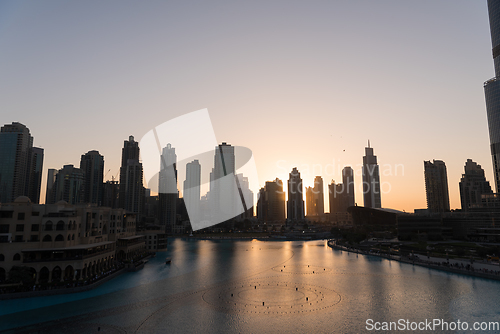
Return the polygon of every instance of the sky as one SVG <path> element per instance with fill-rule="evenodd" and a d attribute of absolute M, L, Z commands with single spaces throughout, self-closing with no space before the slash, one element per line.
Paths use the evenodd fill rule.
<path fill-rule="evenodd" d="M 84 1 L 0 1 L 0 123 L 22 122 L 30 129 L 35 145 L 45 149 L 42 198 L 44 198 L 47 168 L 61 169 L 64 164 L 79 165 L 81 154 L 97 149 L 104 156 L 106 180 L 119 175 L 122 142 L 132 135 L 138 140 L 161 123 L 207 107 L 217 141 L 250 148 L 259 173 L 254 192 L 266 182 L 279 178 L 286 181 L 293 167 L 298 167 L 305 186 L 312 186 L 316 175 L 323 176 L 325 186 L 333 180 L 341 182 L 341 169 L 348 164 L 355 169 L 356 202 L 362 206 L 361 167 L 364 150 L 369 139 L 380 166 L 383 207 L 408 211 L 426 207 L 423 160 L 443 160 L 447 166 L 451 209 L 460 208 L 459 183 L 467 159 L 473 159 L 485 169 L 486 177 L 494 188 L 483 84 L 494 75 L 486 0 L 426 0 L 232 1 Z M 184 172 L 179 167 L 181 187 Z"/>

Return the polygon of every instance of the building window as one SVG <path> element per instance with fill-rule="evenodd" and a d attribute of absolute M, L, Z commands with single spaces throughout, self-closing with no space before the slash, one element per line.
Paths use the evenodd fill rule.
<path fill-rule="evenodd" d="M 31 232 L 32 231 L 34 232 L 39 231 L 39 229 L 40 225 L 38 224 L 32 224 L 31 228 Z"/>
<path fill-rule="evenodd" d="M 16 224 L 16 232 L 23 232 L 24 230 L 24 224 Z"/>
<path fill-rule="evenodd" d="M 12 218 L 13 216 L 13 211 L 0 211 L 0 218 Z"/>
<path fill-rule="evenodd" d="M 23 236 L 21 235 L 16 235 L 14 241 L 15 242 L 23 242 Z"/>
<path fill-rule="evenodd" d="M 0 233 L 9 233 L 9 224 L 0 224 Z"/>
<path fill-rule="evenodd" d="M 25 218 L 25 213 L 23 212 L 19 212 L 18 215 L 17 220 L 24 220 Z"/>
<path fill-rule="evenodd" d="M 38 235 L 31 235 L 30 242 L 38 242 L 39 240 Z"/>
<path fill-rule="evenodd" d="M 39 216 L 40 213 L 38 212 L 32 212 L 32 216 Z"/>
<path fill-rule="evenodd" d="M 64 223 L 63 221 L 59 221 L 56 226 L 56 230 L 60 231 L 63 230 L 64 230 Z"/>
<path fill-rule="evenodd" d="M 21 259 L 21 257 L 19 253 L 16 253 L 13 258 L 13 261 L 20 261 Z"/>
<path fill-rule="evenodd" d="M 49 235 L 45 235 L 43 239 L 43 242 L 50 242 L 52 241 L 52 237 Z"/>

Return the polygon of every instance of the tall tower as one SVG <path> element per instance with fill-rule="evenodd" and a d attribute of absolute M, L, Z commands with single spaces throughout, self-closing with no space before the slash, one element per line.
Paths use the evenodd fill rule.
<path fill-rule="evenodd" d="M 306 187 L 306 200 L 307 216 L 320 216 L 324 214 L 324 199 L 323 184 L 323 180 L 320 176 L 316 176 L 314 180 L 314 187 Z"/>
<path fill-rule="evenodd" d="M 368 140 L 368 147 L 365 148 L 365 155 L 363 158 L 363 165 L 362 169 L 363 181 L 364 207 L 373 208 L 381 208 L 380 180 L 379 173 L 379 167 L 377 163 L 377 156 L 373 155 L 373 148 L 370 147 L 370 143 Z"/>
<path fill-rule="evenodd" d="M 238 197 L 243 205 L 243 212 L 240 216 L 241 219 L 253 217 L 253 192 L 250 190 L 248 177 L 245 177 L 242 173 L 238 173 L 235 178 L 238 191 Z"/>
<path fill-rule="evenodd" d="M 304 220 L 304 207 L 302 181 L 300 174 L 295 166 L 289 175 L 288 186 L 287 216 L 287 220 L 292 221 Z"/>
<path fill-rule="evenodd" d="M 170 143 L 165 147 L 163 148 L 161 156 L 161 162 L 159 176 L 159 204 L 160 224 L 165 227 L 166 232 L 174 232 L 174 228 L 177 220 L 177 202 L 178 198 L 177 179 L 177 172 L 176 168 L 177 158 L 174 147 L 173 149 Z"/>
<path fill-rule="evenodd" d="M 83 195 L 84 173 L 78 168 L 76 168 L 72 165 L 64 165 L 62 169 L 57 172 L 54 184 L 52 189 L 54 198 L 54 204 L 62 200 L 72 205 L 81 203 L 83 199 Z"/>
<path fill-rule="evenodd" d="M 21 123 L 13 122 L 14 123 L 4 125 L 0 130 L 0 202 L 3 203 L 13 202 L 18 196 L 29 196 L 30 190 L 30 177 L 32 173 L 32 167 L 31 160 L 33 153 L 33 139 L 28 128 Z M 30 199 L 35 202 L 38 199 Z M 43 153 L 41 157 L 43 160 Z M 38 166 L 41 168 L 41 164 Z"/>
<path fill-rule="evenodd" d="M 433 162 L 428 161 L 424 161 L 424 169 L 426 192 L 428 210 L 431 212 L 446 212 L 450 211 L 449 197 L 446 166 L 444 162 L 439 160 L 433 160 Z"/>
<path fill-rule="evenodd" d="M 46 195 L 45 204 L 54 204 L 55 202 L 55 189 L 54 187 L 56 179 L 57 173 L 57 169 L 48 169 L 48 172 L 46 186 Z"/>
<path fill-rule="evenodd" d="M 285 219 L 285 193 L 283 190 L 283 182 L 277 178 L 273 181 L 267 181 L 264 188 L 261 188 L 259 195 L 258 204 L 258 212 L 257 212 L 259 220 L 271 222 L 283 222 Z"/>
<path fill-rule="evenodd" d="M 183 196 L 186 207 L 190 220 L 194 221 L 200 219 L 200 215 L 201 175 L 201 166 L 198 160 L 195 160 L 191 162 L 186 164 L 186 178 L 183 184 Z"/>
<path fill-rule="evenodd" d="M 41 184 L 42 178 L 43 164 L 44 152 L 43 148 L 33 147 L 31 154 L 30 168 L 29 185 L 28 196 L 33 203 L 39 203 L 40 199 Z"/>
<path fill-rule="evenodd" d="M 481 206 L 482 202 L 481 195 L 486 194 L 492 194 L 492 190 L 488 181 L 486 181 L 484 171 L 481 166 L 469 159 L 467 159 L 464 169 L 466 174 L 463 174 L 459 184 L 462 211 L 468 211 L 472 208 Z"/>
<path fill-rule="evenodd" d="M 346 197 L 346 203 L 347 207 L 354 206 L 355 204 L 355 195 L 354 190 L 355 192 L 354 179 L 354 173 L 353 169 L 349 166 L 345 166 L 347 167 L 344 167 L 342 172 L 343 176 L 343 185 L 344 189 L 343 190 Z"/>
<path fill-rule="evenodd" d="M 98 151 L 92 150 L 81 156 L 80 167 L 84 174 L 83 203 L 90 203 L 99 205 L 103 205 L 103 199 L 102 201 L 103 191 L 104 163 L 104 158 Z"/>
<path fill-rule="evenodd" d="M 139 160 L 139 149 L 138 142 L 135 141 L 133 136 L 129 136 L 129 140 L 124 142 L 124 146 L 122 150 L 122 163 L 120 169 L 119 200 L 119 207 L 127 210 L 130 212 L 141 214 L 144 201 L 143 172 L 142 164 Z"/>
<path fill-rule="evenodd" d="M 212 218 L 213 220 L 221 222 L 232 218 L 243 212 L 241 209 L 242 204 L 239 193 L 237 188 L 235 172 L 235 154 L 234 147 L 224 142 L 215 148 L 214 163 L 214 167 L 210 175 L 210 198 L 209 196 Z"/>
<path fill-rule="evenodd" d="M 489 130 L 490 144 L 495 182 L 497 192 L 500 192 L 500 0 L 488 0 L 488 6 L 492 47 L 492 53 L 494 61 L 495 77 L 485 82 L 484 85 L 486 105 Z"/>

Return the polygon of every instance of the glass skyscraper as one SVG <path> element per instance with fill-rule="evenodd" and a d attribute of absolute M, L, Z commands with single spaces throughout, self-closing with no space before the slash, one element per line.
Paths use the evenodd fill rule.
<path fill-rule="evenodd" d="M 495 73 L 495 77 L 485 82 L 484 86 L 490 139 L 490 145 L 493 163 L 494 175 L 497 193 L 500 191 L 500 106 L 500 0 L 488 0 L 488 6 L 490 26 L 492 45 L 492 53 L 494 61 Z"/>
<path fill-rule="evenodd" d="M 29 196 L 31 201 L 35 203 L 39 202 L 40 187 L 41 181 L 41 173 L 43 161 L 43 149 L 39 148 L 33 148 L 33 139 L 28 128 L 24 125 L 14 121 L 12 124 L 7 124 L 2 127 L 0 131 L 0 203 L 6 203 L 13 202 L 18 196 Z"/>

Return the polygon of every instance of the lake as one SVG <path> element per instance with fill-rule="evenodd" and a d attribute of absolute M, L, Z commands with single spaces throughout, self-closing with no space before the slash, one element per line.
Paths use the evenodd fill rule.
<path fill-rule="evenodd" d="M 39 328 L 45 333 L 96 333 L 98 329 L 103 333 L 243 333 L 310 332 L 357 333 L 385 326 L 422 326 L 425 322 L 440 321 L 438 327 L 443 332 L 467 332 L 452 327 L 467 325 L 470 330 L 475 323 L 500 321 L 500 282 L 438 271 L 371 256 L 359 255 L 330 249 L 325 241 L 274 241 L 200 240 L 175 238 L 169 240 L 169 250 L 151 258 L 142 271 L 126 273 L 90 291 L 64 295 L 0 301 L 0 330 L 11 330 L 23 326 L 25 332 L 37 333 Z M 165 264 L 166 257 L 171 257 L 171 264 Z M 392 332 L 401 332 L 392 327 Z"/>

